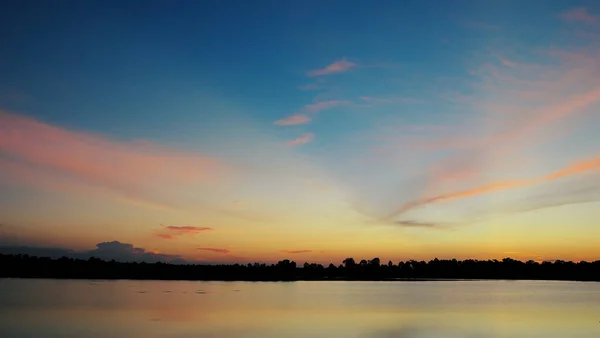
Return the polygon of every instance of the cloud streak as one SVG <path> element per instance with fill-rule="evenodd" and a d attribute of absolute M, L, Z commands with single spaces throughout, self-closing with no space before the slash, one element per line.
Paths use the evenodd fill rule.
<path fill-rule="evenodd" d="M 290 146 L 298 146 L 303 145 L 309 143 L 313 141 L 315 136 L 314 133 L 307 133 L 293 140 L 288 141 L 287 144 Z"/>
<path fill-rule="evenodd" d="M 450 97 L 440 96 L 442 100 L 452 102 L 450 108 L 461 111 L 442 129 L 407 130 L 406 125 L 401 128 L 386 126 L 388 134 L 383 137 L 381 132 L 376 136 L 388 143 L 387 148 L 377 148 L 380 154 L 384 152 L 386 157 L 403 157 L 407 152 L 418 153 L 421 158 L 437 158 L 419 167 L 415 175 L 420 186 L 404 193 L 403 200 L 408 202 L 395 209 L 388 204 L 380 214 L 400 214 L 419 206 L 457 198 L 482 195 L 489 192 L 513 189 L 543 183 L 537 180 L 502 180 L 503 177 L 530 177 L 526 171 L 543 165 L 542 161 L 554 161 L 542 157 L 539 153 L 552 153 L 565 146 L 581 153 L 580 157 L 593 156 L 598 149 L 592 149 L 590 141 L 575 145 L 572 139 L 565 137 L 576 128 L 583 132 L 589 132 L 590 120 L 594 120 L 593 112 L 600 102 L 600 72 L 597 45 L 567 49 L 543 49 L 523 57 L 530 60 L 526 63 L 514 58 L 509 59 L 492 52 L 486 56 L 488 60 L 470 73 L 476 80 L 471 84 L 472 94 L 451 93 Z M 377 204 L 382 205 L 398 199 L 379 194 Z M 567 174 L 579 168 L 564 168 L 565 172 L 554 172 L 555 177 Z M 564 154 L 568 161 L 577 160 L 569 154 Z M 519 172 L 509 176 L 500 173 Z"/>
<path fill-rule="evenodd" d="M 310 71 L 307 75 L 310 77 L 314 77 L 319 76 L 328 75 L 345 72 L 352 68 L 357 66 L 357 64 L 347 61 L 345 58 L 340 60 L 336 61 L 322 69 L 318 69 Z"/>
<path fill-rule="evenodd" d="M 41 184 L 45 188 L 60 189 L 61 185 L 54 182 L 62 182 L 62 187 L 83 192 L 89 192 L 95 189 L 96 193 L 107 196 L 115 200 L 143 206 L 157 203 L 152 201 L 155 197 L 153 190 L 161 186 L 176 187 L 199 183 L 208 183 L 222 178 L 228 167 L 216 160 L 200 154 L 165 147 L 145 141 L 126 141 L 114 140 L 91 133 L 69 130 L 43 123 L 21 115 L 0 111 L 0 155 L 11 160 L 2 160 L 11 164 L 3 168 L 6 175 L 14 177 L 25 184 Z"/>
<path fill-rule="evenodd" d="M 166 228 L 166 229 L 180 233 L 195 233 L 203 231 L 209 231 L 214 229 L 207 227 L 185 226 L 172 226 L 174 225 L 166 226 L 161 224 L 161 226 Z"/>
<path fill-rule="evenodd" d="M 197 248 L 197 250 L 206 251 L 217 253 L 219 253 L 226 254 L 231 252 L 231 251 L 227 249 L 217 248 Z"/>
<path fill-rule="evenodd" d="M 306 124 L 312 121 L 310 114 L 316 114 L 324 110 L 331 109 L 338 106 L 351 104 L 351 102 L 343 100 L 330 100 L 326 101 L 322 101 L 309 104 L 305 105 L 302 110 L 305 113 L 300 113 L 292 115 L 286 118 L 281 119 L 274 122 L 275 125 L 282 126 L 288 126 Z"/>
<path fill-rule="evenodd" d="M 560 187 L 561 193 L 556 195 L 556 189 L 552 189 L 541 194 L 531 195 L 519 200 L 511 200 L 510 203 L 497 207 L 503 213 L 519 213 L 567 205 L 596 202 L 600 200 L 600 184 L 590 184 L 587 182 L 581 182 L 585 184 L 573 187 L 565 185 Z M 600 181 L 597 176 L 596 182 Z"/>
<path fill-rule="evenodd" d="M 437 226 L 437 224 L 429 222 L 421 222 L 413 220 L 406 220 L 402 221 L 398 221 L 394 223 L 396 224 L 404 227 L 425 228 L 432 228 Z"/>
<path fill-rule="evenodd" d="M 451 193 L 439 195 L 406 203 L 391 214 L 384 218 L 389 219 L 404 213 L 412 209 L 429 204 L 434 203 L 472 197 L 480 195 L 488 194 L 493 192 L 530 186 L 541 183 L 548 182 L 572 175 L 594 170 L 600 169 L 600 157 L 590 159 L 576 162 L 564 168 L 538 178 L 532 179 L 503 181 L 497 182 L 468 189 Z"/>
<path fill-rule="evenodd" d="M 333 108 L 337 106 L 348 104 L 350 103 L 349 101 L 341 100 L 330 100 L 328 101 L 323 101 L 305 105 L 304 110 L 311 113 L 317 113 L 321 111 Z"/>
<path fill-rule="evenodd" d="M 310 250 L 280 250 L 281 253 L 295 254 L 310 253 L 314 251 Z"/>
<path fill-rule="evenodd" d="M 284 126 L 288 126 L 306 124 L 310 122 L 312 118 L 308 116 L 303 114 L 295 114 L 285 118 L 274 122 L 275 125 Z"/>
<path fill-rule="evenodd" d="M 190 236 L 202 232 L 211 231 L 215 229 L 208 227 L 187 226 L 187 225 L 183 226 L 165 225 L 161 224 L 160 226 L 167 232 L 161 232 L 157 234 L 157 237 L 168 240 L 175 239 L 180 236 Z"/>

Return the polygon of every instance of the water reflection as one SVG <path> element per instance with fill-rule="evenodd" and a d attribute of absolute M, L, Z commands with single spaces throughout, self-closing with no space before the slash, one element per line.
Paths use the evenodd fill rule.
<path fill-rule="evenodd" d="M 2 280 L 0 291 L 0 331 L 3 337 L 274 337 L 445 338 L 556 337 L 600 338 L 600 283 L 511 281 L 435 282 L 304 282 L 282 283 L 123 281 L 27 280 Z"/>

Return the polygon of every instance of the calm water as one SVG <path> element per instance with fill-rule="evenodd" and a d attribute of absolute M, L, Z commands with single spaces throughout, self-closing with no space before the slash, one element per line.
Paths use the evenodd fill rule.
<path fill-rule="evenodd" d="M 221 282 L 27 280 L 0 279 L 0 337 L 212 337 L 394 337 L 399 338 L 458 337 L 464 338 L 493 337 L 530 338 L 575 337 L 600 338 L 600 283 L 509 281 L 409 282 L 310 282 L 276 283 Z"/>

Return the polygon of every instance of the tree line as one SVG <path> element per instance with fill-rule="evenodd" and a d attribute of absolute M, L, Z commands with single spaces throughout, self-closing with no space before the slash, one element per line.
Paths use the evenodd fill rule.
<path fill-rule="evenodd" d="M 297 266 L 296 262 L 286 259 L 274 264 L 257 263 L 218 265 L 183 264 L 106 261 L 93 257 L 86 260 L 64 257 L 57 259 L 24 255 L 0 255 L 0 278 L 58 278 L 81 279 L 143 279 L 166 280 L 285 281 L 308 280 L 391 280 L 404 279 L 408 280 L 431 279 L 516 279 L 600 281 L 600 261 L 588 262 L 575 262 L 558 260 L 539 263 L 532 260 L 525 262 L 508 258 L 500 260 L 444 260 L 434 259 L 427 262 L 414 260 L 402 261 L 395 264 L 391 261 L 383 265 L 378 258 L 356 262 L 353 258 L 347 258 L 339 265 L 330 264 L 326 267 L 320 264 L 306 262 L 301 266 Z"/>

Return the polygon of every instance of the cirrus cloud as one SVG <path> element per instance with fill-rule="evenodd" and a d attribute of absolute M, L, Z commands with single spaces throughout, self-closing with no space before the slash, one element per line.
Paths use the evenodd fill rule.
<path fill-rule="evenodd" d="M 304 124 L 308 123 L 312 120 L 309 116 L 302 114 L 295 114 L 285 118 L 274 122 L 275 125 L 283 126 L 287 126 Z"/>
<path fill-rule="evenodd" d="M 226 249 L 218 248 L 207 248 L 199 247 L 201 248 L 197 248 L 197 250 L 208 251 L 216 253 L 220 253 L 225 254 L 230 253 L 230 250 Z"/>
<path fill-rule="evenodd" d="M 160 226 L 167 232 L 159 232 L 156 236 L 163 239 L 174 239 L 179 236 L 194 235 L 198 233 L 208 231 L 212 231 L 214 228 L 206 227 L 189 226 L 185 225 L 183 226 L 165 225 L 161 224 Z"/>
<path fill-rule="evenodd" d="M 287 144 L 290 146 L 297 146 L 309 143 L 313 141 L 314 137 L 314 133 L 307 133 L 293 140 L 288 141 Z"/>
<path fill-rule="evenodd" d="M 87 132 L 71 130 L 47 124 L 25 116 L 0 110 L 0 159 L 2 163 L 2 177 L 14 182 L 57 190 L 67 190 L 107 197 L 116 201 L 147 207 L 170 208 L 163 203 L 157 192 L 163 188 L 185 187 L 195 183 L 208 184 L 221 178 L 228 167 L 212 158 L 196 153 L 163 146 L 142 140 L 127 141 L 110 139 L 103 136 Z"/>
<path fill-rule="evenodd" d="M 575 162 L 563 168 L 538 178 L 531 179 L 509 180 L 496 182 L 463 190 L 412 201 L 403 205 L 386 218 L 391 218 L 418 207 L 433 203 L 465 198 L 491 193 L 493 192 L 524 187 L 555 180 L 565 177 L 589 171 L 600 169 L 600 157 L 596 157 L 589 159 Z"/>
<path fill-rule="evenodd" d="M 185 226 L 172 226 L 174 225 L 166 226 L 162 224 L 161 225 L 161 226 L 166 228 L 166 229 L 178 232 L 196 233 L 196 232 L 213 230 L 212 228 L 208 227 Z"/>
<path fill-rule="evenodd" d="M 341 100 L 331 100 L 327 101 L 322 101 L 310 104 L 305 105 L 304 108 L 307 111 L 311 113 L 317 113 L 323 110 L 329 109 L 338 106 L 351 103 L 349 101 Z"/>
<path fill-rule="evenodd" d="M 305 105 L 302 110 L 305 113 L 295 114 L 290 116 L 286 118 L 281 119 L 274 122 L 275 125 L 284 126 L 298 125 L 302 124 L 306 124 L 312 121 L 312 117 L 307 114 L 316 114 L 321 111 L 333 108 L 342 105 L 348 105 L 352 103 L 350 101 L 342 100 L 329 100 L 327 101 L 320 101 L 313 103 Z"/>
<path fill-rule="evenodd" d="M 333 74 L 338 73 L 342 73 L 352 68 L 357 66 L 357 64 L 347 61 L 345 58 L 340 60 L 336 61 L 322 69 L 318 69 L 310 71 L 307 75 L 310 77 L 313 77 Z"/>
<path fill-rule="evenodd" d="M 311 250 L 280 250 L 281 253 L 296 254 L 306 253 L 310 253 L 313 251 Z"/>

